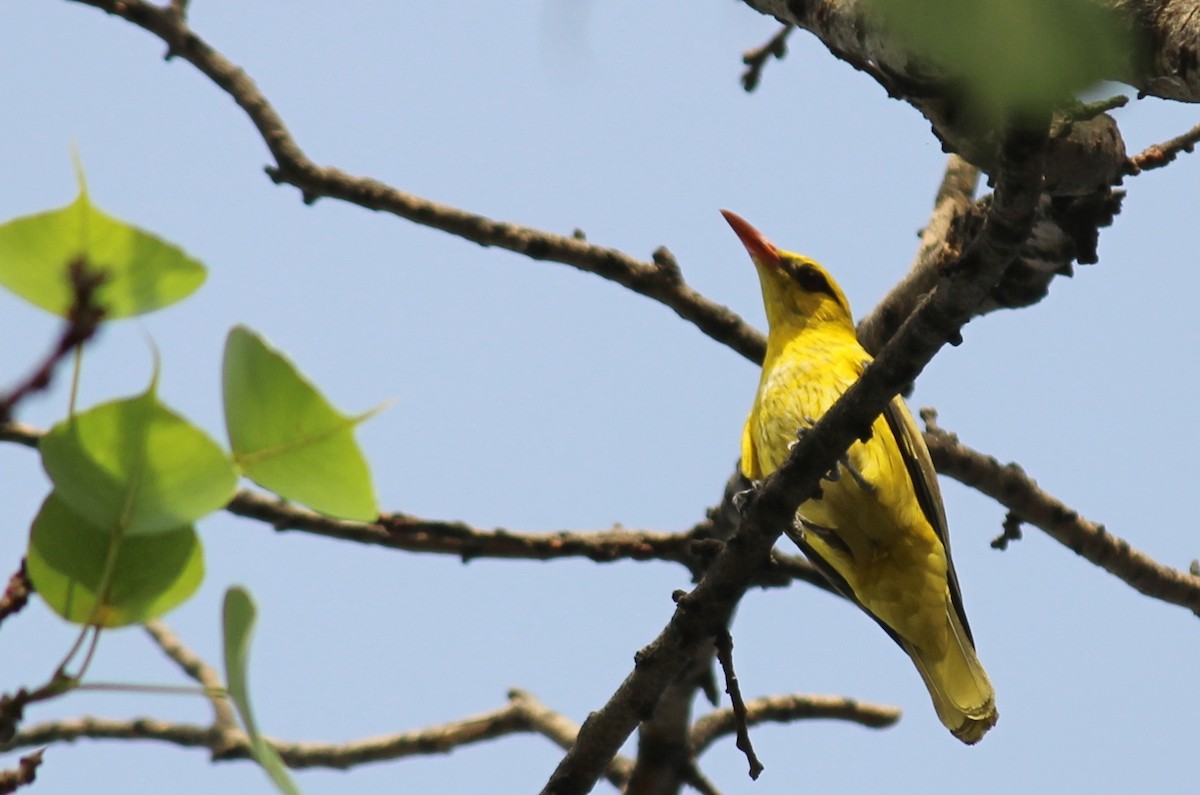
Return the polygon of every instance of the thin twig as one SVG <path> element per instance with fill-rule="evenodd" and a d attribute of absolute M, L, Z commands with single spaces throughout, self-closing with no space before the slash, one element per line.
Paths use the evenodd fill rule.
<path fill-rule="evenodd" d="M 1152 145 L 1142 152 L 1128 159 L 1124 173 L 1128 175 L 1136 175 L 1142 172 L 1162 167 L 1173 161 L 1182 153 L 1191 153 L 1200 141 L 1200 125 L 1196 125 L 1185 133 L 1159 144 Z"/>
<path fill-rule="evenodd" d="M 928 427 L 924 437 L 939 471 L 995 499 L 1027 523 L 1036 526 L 1080 556 L 1121 579 L 1143 594 L 1184 607 L 1200 616 L 1200 577 L 1165 566 L 1132 547 L 1127 541 L 1109 533 L 1103 525 L 1092 522 L 1044 491 L 1014 463 L 1002 465 L 994 458 L 974 450 L 961 443 L 956 436 L 937 427 L 935 411 L 926 410 L 921 413 Z"/>
<path fill-rule="evenodd" d="M 733 662 L 733 642 L 731 634 L 726 629 L 717 633 L 715 644 L 718 659 L 725 677 L 726 693 L 731 697 L 731 709 L 734 720 L 736 739 L 736 747 L 745 754 L 749 767 L 749 777 L 755 781 L 764 769 L 755 752 L 749 735 L 747 707 L 743 699 Z"/>
<path fill-rule="evenodd" d="M 766 62 L 772 57 L 781 61 L 787 53 L 786 40 L 795 27 L 791 24 L 785 24 L 764 44 L 756 48 L 750 49 L 743 54 L 742 61 L 747 67 L 740 78 L 745 92 L 753 92 L 759 84 Z"/>
<path fill-rule="evenodd" d="M 191 649 L 161 620 L 152 620 L 145 623 L 143 627 L 149 636 L 168 658 L 172 660 L 187 676 L 201 684 L 214 711 L 214 727 L 221 731 L 237 728 L 238 723 L 231 704 L 225 693 L 224 683 L 216 670 Z"/>

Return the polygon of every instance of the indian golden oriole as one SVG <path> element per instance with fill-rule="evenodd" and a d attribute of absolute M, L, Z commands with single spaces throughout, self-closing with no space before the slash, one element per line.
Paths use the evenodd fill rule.
<path fill-rule="evenodd" d="M 914 662 L 930 694 L 941 722 L 958 738 L 969 745 L 978 741 L 998 721 L 993 688 L 976 654 L 951 557 L 942 500 L 928 450 L 906 404 L 898 395 L 874 422 L 869 441 L 856 441 L 822 484 L 820 495 L 803 503 L 787 533 L 832 583 L 880 624 Z M 799 433 L 812 426 L 858 377 L 872 357 L 858 343 L 847 298 L 827 272 L 811 259 L 778 249 L 738 215 L 721 211 L 750 254 L 759 276 L 769 327 L 767 349 L 758 388 L 742 437 L 741 470 L 752 482 L 766 478 L 782 464 Z"/>

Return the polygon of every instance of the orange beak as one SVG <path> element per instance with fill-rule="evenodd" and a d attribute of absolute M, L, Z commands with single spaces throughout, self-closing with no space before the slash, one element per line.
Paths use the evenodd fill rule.
<path fill-rule="evenodd" d="M 730 211 L 722 209 L 721 212 L 754 260 L 762 265 L 774 268 L 779 266 L 780 260 L 778 249 L 756 229 L 741 217 Z"/>

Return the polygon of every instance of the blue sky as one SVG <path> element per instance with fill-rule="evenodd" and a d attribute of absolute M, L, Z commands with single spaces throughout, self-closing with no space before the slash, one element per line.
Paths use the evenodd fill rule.
<path fill-rule="evenodd" d="M 85 358 L 82 405 L 143 390 L 152 368 L 148 336 L 161 351 L 163 400 L 222 438 L 218 373 L 225 333 L 247 323 L 282 349 L 346 412 L 396 402 L 360 430 L 383 508 L 513 530 L 689 529 L 719 497 L 757 381 L 755 368 L 655 303 L 567 266 L 531 261 L 328 199 L 309 206 L 262 174 L 269 155 L 238 107 L 184 62 L 164 62 L 158 40 L 94 9 L 55 0 L 11 0 L 0 8 L 0 100 L 8 121 L 0 146 L 0 219 L 63 205 L 75 196 L 69 150 L 79 149 L 94 200 L 108 211 L 176 242 L 209 266 L 208 284 L 180 306 L 107 328 Z M 666 244 L 695 288 L 763 327 L 757 278 L 717 209 L 735 209 L 779 244 L 827 264 L 861 316 L 903 275 L 932 202 L 945 157 L 922 117 L 798 32 L 752 96 L 739 87 L 740 53 L 771 36 L 777 24 L 738 3 L 629 2 L 225 4 L 196 1 L 193 27 L 254 77 L 312 159 L 491 217 L 591 239 L 641 257 Z M 1195 616 L 1149 599 L 1032 529 L 1004 554 L 989 548 L 1005 509 L 945 479 L 942 484 L 968 613 L 997 694 L 1001 722 L 979 747 L 964 748 L 940 726 L 913 667 L 871 620 L 812 587 L 750 592 L 733 625 L 739 676 L 747 697 L 788 692 L 837 693 L 902 707 L 902 722 L 883 732 L 825 722 L 759 727 L 752 734 L 767 771 L 753 784 L 730 740 L 706 754 L 702 767 L 725 792 L 1008 792 L 1178 790 L 1194 778 Z M 578 722 L 603 703 L 672 612 L 671 591 L 688 585 L 686 571 L 666 563 L 474 562 L 357 547 L 219 515 L 201 523 L 209 574 L 198 596 L 167 619 L 209 661 L 219 660 L 218 606 L 225 587 L 241 582 L 256 595 L 262 615 L 250 673 L 261 726 L 291 739 L 344 740 L 441 723 L 502 706 L 507 688 L 518 685 Z M 937 406 L 944 426 L 981 451 L 1021 463 L 1044 488 L 1162 562 L 1183 569 L 1200 554 L 1190 508 L 1196 432 L 1188 396 L 1195 394 L 1195 159 L 1186 156 L 1169 168 L 1130 179 L 1124 211 L 1100 240 L 1101 261 L 1057 282 L 1038 307 L 977 319 L 922 375 L 911 404 Z M 259 770 L 170 746 L 87 741 L 50 750 L 38 792 L 267 792 Z M 516 736 L 438 756 L 299 776 L 305 792 L 530 792 L 542 785 L 561 754 L 540 736 Z M 70 645 L 73 631 L 36 603 L 0 631 L 0 691 L 41 681 Z M 14 570 L 47 481 L 31 451 L 0 444 L 0 572 Z M 30 722 L 88 713 L 206 721 L 201 700 L 88 693 L 30 710 Z M 0 384 L 11 383 L 48 346 L 56 324 L 11 296 L 0 295 Z M 176 674 L 137 629 L 105 635 L 93 675 L 108 681 L 175 682 Z M 1115 113 L 1132 152 L 1194 125 L 1195 108 L 1143 99 Z M 63 384 L 26 406 L 20 419 L 46 428 L 66 411 Z"/>

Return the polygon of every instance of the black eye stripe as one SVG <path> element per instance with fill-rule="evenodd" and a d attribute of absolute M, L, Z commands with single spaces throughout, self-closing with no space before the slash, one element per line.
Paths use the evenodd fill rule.
<path fill-rule="evenodd" d="M 826 277 L 816 268 L 810 264 L 793 260 L 789 260 L 786 265 L 786 269 L 790 277 L 804 290 L 811 293 L 823 293 L 836 298 L 835 294 Z"/>

